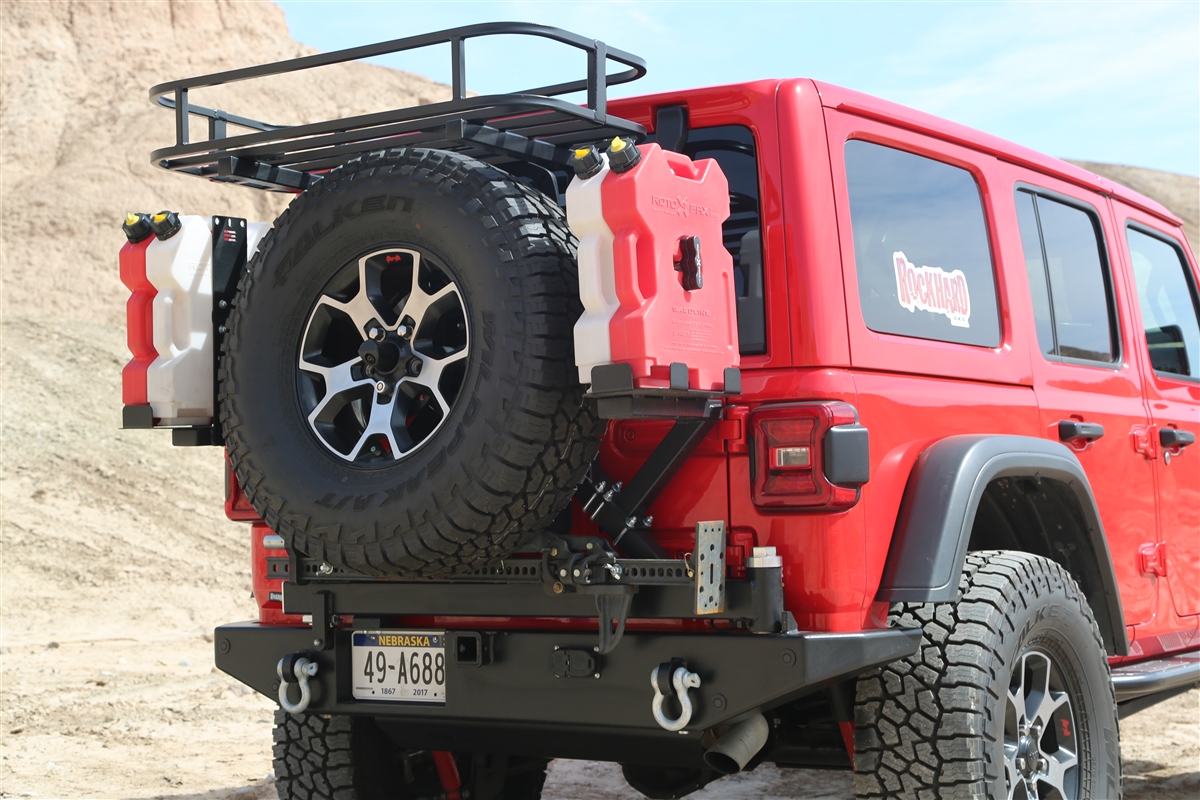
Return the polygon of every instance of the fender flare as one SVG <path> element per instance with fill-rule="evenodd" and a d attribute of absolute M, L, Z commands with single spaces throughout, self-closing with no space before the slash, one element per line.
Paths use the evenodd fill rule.
<path fill-rule="evenodd" d="M 1033 437 L 1001 435 L 959 435 L 945 438 L 927 447 L 915 462 L 904 493 L 877 597 L 884 602 L 952 602 L 957 599 L 959 582 L 980 501 L 988 485 L 997 478 L 1018 477 L 1056 481 L 1067 486 L 1077 500 L 1098 574 L 1099 590 L 1087 594 L 1110 655 L 1126 655 L 1128 648 L 1123 613 L 1113 564 L 1090 483 L 1076 455 L 1062 443 Z"/>

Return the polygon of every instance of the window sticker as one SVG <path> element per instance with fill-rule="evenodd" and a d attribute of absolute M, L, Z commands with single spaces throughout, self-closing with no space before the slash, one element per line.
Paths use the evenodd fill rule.
<path fill-rule="evenodd" d="M 901 306 L 911 312 L 919 310 L 945 315 L 954 327 L 968 328 L 971 310 L 968 286 L 964 273 L 958 268 L 949 273 L 938 267 L 915 267 L 906 257 L 902 250 L 893 253 L 897 287 L 897 298 Z"/>

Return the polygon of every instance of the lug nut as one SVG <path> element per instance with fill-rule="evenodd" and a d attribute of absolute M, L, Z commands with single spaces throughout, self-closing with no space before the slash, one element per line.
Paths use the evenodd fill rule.
<path fill-rule="evenodd" d="M 382 341 L 386 336 L 386 332 L 382 329 L 378 327 L 372 327 L 368 330 L 367 334 L 369 338 L 375 341 Z"/>
<path fill-rule="evenodd" d="M 412 333 L 411 329 L 408 325 L 402 324 L 397 327 L 396 334 L 399 336 L 406 339 L 410 337 Z"/>
<path fill-rule="evenodd" d="M 419 357 L 414 356 L 409 359 L 406 369 L 409 375 L 415 377 L 420 375 L 423 363 Z"/>
<path fill-rule="evenodd" d="M 387 389 L 387 385 L 384 381 L 380 380 L 375 383 L 375 388 L 378 393 L 384 393 Z"/>

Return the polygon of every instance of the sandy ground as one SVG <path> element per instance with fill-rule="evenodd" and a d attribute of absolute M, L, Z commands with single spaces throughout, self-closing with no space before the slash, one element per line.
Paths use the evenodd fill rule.
<path fill-rule="evenodd" d="M 270 721 L 273 704 L 213 669 L 211 628 L 255 614 L 249 594 L 248 528 L 223 518 L 221 452 L 208 448 L 172 448 L 166 433 L 120 430 L 120 369 L 127 360 L 123 324 L 124 290 L 117 277 L 118 223 L 126 210 L 222 213 L 270 220 L 283 199 L 167 174 L 148 166 L 148 149 L 170 141 L 170 115 L 148 106 L 144 90 L 152 80 L 300 55 L 305 51 L 288 37 L 281 11 L 269 4 L 202 2 L 77 3 L 4 1 L 0 6 L 0 204 L 0 681 L 0 796 L 188 799 L 271 798 Z M 1200 692 L 1193 692 L 1129 719 L 1123 729 L 1127 796 L 1166 799 L 1200 796 Z M 256 96 L 233 94 L 273 121 L 304 113 L 330 116 L 445 97 L 446 87 L 409 75 L 366 65 L 320 77 L 299 96 L 286 82 Z M 849 774 L 762 769 L 712 785 L 696 798 L 851 797 Z M 613 766 L 591 762 L 554 762 L 544 796 L 564 800 L 636 797 Z M 1195 234 L 1197 179 L 1113 166 L 1112 175 L 1176 208 Z"/>

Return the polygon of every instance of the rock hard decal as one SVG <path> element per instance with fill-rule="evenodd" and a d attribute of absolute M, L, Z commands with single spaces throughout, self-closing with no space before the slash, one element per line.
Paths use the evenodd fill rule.
<path fill-rule="evenodd" d="M 965 276 L 958 268 L 949 273 L 938 267 L 915 267 L 901 250 L 893 253 L 896 277 L 898 302 L 911 313 L 917 309 L 945 315 L 953 326 L 969 328 L 970 306 L 969 290 Z"/>

